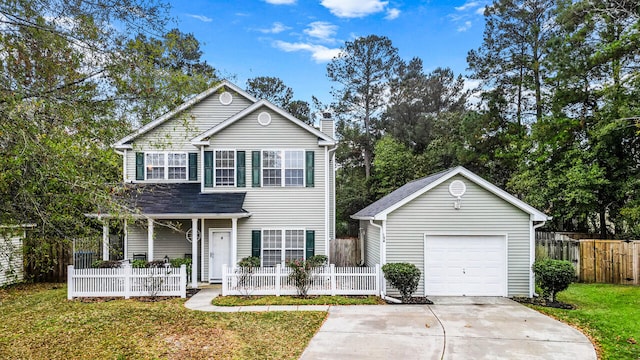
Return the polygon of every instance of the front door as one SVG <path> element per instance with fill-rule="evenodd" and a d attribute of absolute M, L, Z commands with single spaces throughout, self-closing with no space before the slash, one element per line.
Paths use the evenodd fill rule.
<path fill-rule="evenodd" d="M 230 258 L 231 252 L 231 237 L 229 231 L 222 231 L 211 229 L 209 239 L 209 276 L 210 282 L 220 282 L 222 279 L 222 265 L 226 264 L 230 266 L 233 265 Z"/>

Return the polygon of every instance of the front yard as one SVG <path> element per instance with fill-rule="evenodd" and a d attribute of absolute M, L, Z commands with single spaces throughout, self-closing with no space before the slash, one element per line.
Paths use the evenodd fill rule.
<path fill-rule="evenodd" d="M 326 312 L 279 312 L 257 313 L 205 313 L 188 310 L 184 306 L 184 300 L 178 299 L 156 302 L 141 302 L 134 300 L 117 300 L 106 302 L 85 303 L 66 300 L 66 286 L 62 284 L 38 284 L 20 286 L 0 291 L 0 359 L 24 358 L 37 359 L 159 359 L 197 358 L 224 359 L 253 358 L 297 359 L 326 317 Z"/>
<path fill-rule="evenodd" d="M 578 309 L 572 310 L 564 310 L 535 306 L 533 307 L 542 312 L 553 316 L 567 323 L 572 324 L 581 329 L 599 343 L 601 359 L 630 359 L 635 360 L 640 359 L 640 287 L 602 284 L 572 284 L 569 289 L 559 294 L 557 300 L 575 305 Z"/>

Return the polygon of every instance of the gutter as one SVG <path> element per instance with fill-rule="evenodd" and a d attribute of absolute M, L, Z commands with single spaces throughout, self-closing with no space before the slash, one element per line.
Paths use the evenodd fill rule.
<path fill-rule="evenodd" d="M 532 270 L 533 262 L 535 262 L 535 233 L 536 229 L 541 227 L 545 225 L 546 221 L 542 221 L 538 224 L 535 224 L 531 226 L 532 231 L 531 235 L 532 239 L 532 244 L 530 252 L 530 257 L 531 261 L 530 266 L 531 276 L 530 285 L 531 289 L 530 294 L 534 297 L 536 297 L 540 295 L 535 292 L 535 275 Z"/>
<path fill-rule="evenodd" d="M 384 238 L 385 235 L 383 231 L 383 227 L 381 225 L 375 224 L 373 219 L 369 219 L 369 224 L 379 229 L 380 233 L 380 246 L 379 251 L 380 257 L 380 270 L 386 261 L 385 256 L 383 256 Z M 388 300 L 385 293 L 386 289 L 386 282 L 384 279 L 384 275 L 381 269 L 381 274 L 380 278 L 381 282 L 380 287 L 382 293 L 380 294 L 383 299 Z M 364 264 L 364 256 L 363 247 L 361 247 L 361 260 Z M 388 301 L 394 302 L 395 298 Z"/>

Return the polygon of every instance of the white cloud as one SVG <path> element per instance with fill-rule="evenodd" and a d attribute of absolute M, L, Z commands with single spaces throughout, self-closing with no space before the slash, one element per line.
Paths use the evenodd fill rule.
<path fill-rule="evenodd" d="M 399 17 L 400 13 L 400 10 L 396 8 L 392 8 L 387 10 L 387 14 L 385 17 L 385 19 L 389 20 L 393 20 Z"/>
<path fill-rule="evenodd" d="M 258 31 L 265 33 L 277 34 L 290 29 L 292 28 L 286 26 L 283 24 L 279 22 L 274 22 L 271 28 L 265 29 L 258 29 Z"/>
<path fill-rule="evenodd" d="M 468 9 L 476 7 L 480 5 L 478 2 L 474 1 L 467 1 L 466 3 L 461 6 L 457 7 L 455 7 L 455 10 L 460 11 L 464 11 Z"/>
<path fill-rule="evenodd" d="M 304 33 L 314 38 L 327 42 L 335 42 L 334 36 L 338 28 L 337 26 L 327 22 L 320 21 L 316 21 L 309 24 L 307 29 L 304 30 Z"/>
<path fill-rule="evenodd" d="M 460 25 L 457 29 L 458 32 L 464 32 L 468 30 L 472 26 L 472 22 L 470 21 L 465 21 L 463 25 Z"/>
<path fill-rule="evenodd" d="M 328 48 L 324 46 L 320 45 L 305 43 L 292 43 L 281 41 L 276 41 L 273 43 L 274 47 L 275 47 L 286 52 L 290 52 L 305 51 L 310 52 L 313 59 L 318 63 L 325 62 L 329 61 L 339 54 L 340 50 L 339 48 Z"/>
<path fill-rule="evenodd" d="M 296 3 L 296 0 L 265 0 L 265 2 L 266 2 L 273 5 L 292 5 Z"/>
<path fill-rule="evenodd" d="M 479 15 L 484 15 L 484 14 L 486 7 L 482 6 L 484 7 L 478 7 L 480 8 L 476 9 L 475 13 Z"/>
<path fill-rule="evenodd" d="M 186 14 L 186 16 L 191 17 L 198 20 L 205 22 L 212 22 L 212 18 L 206 17 L 208 16 L 193 14 Z"/>
<path fill-rule="evenodd" d="M 347 18 L 358 18 L 383 11 L 389 1 L 371 0 L 322 0 L 320 4 L 329 9 L 331 13 L 338 17 Z"/>

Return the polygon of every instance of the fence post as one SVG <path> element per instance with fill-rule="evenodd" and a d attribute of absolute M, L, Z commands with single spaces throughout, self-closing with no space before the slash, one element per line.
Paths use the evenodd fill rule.
<path fill-rule="evenodd" d="M 130 298 L 131 290 L 131 286 L 132 268 L 133 267 L 128 264 L 124 264 L 123 270 L 124 278 L 124 295 L 125 299 L 129 299 Z"/>
<path fill-rule="evenodd" d="M 73 299 L 74 291 L 73 281 L 74 273 L 74 269 L 73 265 L 68 265 L 67 270 L 68 271 L 67 275 L 68 293 L 68 297 L 67 295 L 68 300 L 72 300 Z"/>
<path fill-rule="evenodd" d="M 187 275 L 187 273 L 186 265 L 182 264 L 180 267 L 180 294 L 181 298 L 186 298 Z"/>
<path fill-rule="evenodd" d="M 378 296 L 381 296 L 380 272 L 380 268 L 379 264 L 375 264 L 375 291 Z"/>
<path fill-rule="evenodd" d="M 281 291 L 280 287 L 281 283 L 281 266 L 280 264 L 276 264 L 276 269 L 275 286 L 276 296 L 280 296 L 281 295 Z"/>
<path fill-rule="evenodd" d="M 334 264 L 330 264 L 329 271 L 330 269 L 330 274 L 331 292 L 331 296 L 335 296 L 336 294 L 336 279 L 335 266 Z"/>
<path fill-rule="evenodd" d="M 227 264 L 223 264 L 222 267 L 222 296 L 227 296 L 228 292 L 228 268 Z"/>

